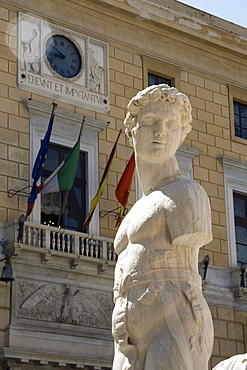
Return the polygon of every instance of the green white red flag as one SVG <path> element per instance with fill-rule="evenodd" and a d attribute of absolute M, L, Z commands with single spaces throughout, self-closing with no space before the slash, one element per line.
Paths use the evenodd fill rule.
<path fill-rule="evenodd" d="M 80 149 L 80 140 L 82 129 L 85 119 L 84 117 L 77 142 L 71 150 L 66 158 L 48 178 L 42 183 L 38 187 L 38 193 L 49 193 L 61 191 L 66 190 L 70 190 L 73 186 L 78 166 L 79 161 Z"/>
<path fill-rule="evenodd" d="M 49 193 L 56 192 L 64 190 L 69 190 L 73 187 L 74 181 L 78 166 L 79 161 L 80 145 L 80 141 L 79 139 L 67 157 L 57 168 L 45 181 L 38 186 L 38 193 Z"/>

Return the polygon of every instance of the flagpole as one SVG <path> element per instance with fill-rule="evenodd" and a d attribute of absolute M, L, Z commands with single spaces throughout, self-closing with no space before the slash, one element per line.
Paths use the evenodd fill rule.
<path fill-rule="evenodd" d="M 53 107 L 51 115 L 53 115 L 55 111 L 55 110 L 58 105 L 58 104 L 54 102 L 52 103 Z"/>
<path fill-rule="evenodd" d="M 57 227 L 59 227 L 59 224 L 62 216 L 65 210 L 66 206 L 67 202 L 68 204 L 69 190 L 66 190 L 65 193 L 63 204 L 62 204 L 60 212 L 59 217 L 57 224 Z"/>
<path fill-rule="evenodd" d="M 58 104 L 54 102 L 52 102 L 53 107 L 52 110 L 47 130 L 40 148 L 38 153 L 33 167 L 32 176 L 33 180 L 32 189 L 29 196 L 27 204 L 26 218 L 30 215 L 34 206 L 35 201 L 37 197 L 36 188 L 37 190 L 37 183 L 41 176 L 48 150 L 50 139 L 52 129 L 55 115 L 55 110 Z"/>
<path fill-rule="evenodd" d="M 65 210 L 66 204 L 68 203 L 69 191 L 71 190 L 67 189 L 65 194 L 63 204 L 62 204 L 60 212 L 59 217 L 57 224 L 57 227 L 59 227 L 59 224 L 62 216 Z M 79 133 L 77 142 L 78 141 L 79 141 L 81 136 L 83 127 L 85 122 L 85 116 L 83 116 L 83 121 L 82 119 L 81 127 Z"/>
<path fill-rule="evenodd" d="M 79 134 L 78 139 L 79 140 L 81 136 L 83 127 L 85 122 L 85 116 L 83 116 L 83 120 L 82 121 L 80 130 Z"/>
<path fill-rule="evenodd" d="M 101 196 L 103 193 L 104 189 L 107 184 L 110 169 L 113 159 L 116 149 L 119 138 L 122 132 L 122 129 L 120 129 L 116 140 L 111 152 L 105 169 L 98 188 L 97 192 L 95 196 L 92 200 L 90 205 L 90 209 L 88 214 L 84 222 L 83 228 L 84 227 L 88 228 L 90 222 L 93 216 L 95 208 L 100 200 Z"/>

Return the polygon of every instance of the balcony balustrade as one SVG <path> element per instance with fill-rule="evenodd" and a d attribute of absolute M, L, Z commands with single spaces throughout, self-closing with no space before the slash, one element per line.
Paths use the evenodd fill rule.
<path fill-rule="evenodd" d="M 4 240 L 8 240 L 9 244 L 17 243 L 29 246 L 46 249 L 52 251 L 56 251 L 94 258 L 101 259 L 108 261 L 116 261 L 117 257 L 114 250 L 113 243 L 113 239 L 70 230 L 66 229 L 53 227 L 41 224 L 38 224 L 27 221 L 26 220 L 22 226 L 16 220 L 5 224 Z M 23 230 L 19 229 L 23 227 Z"/>

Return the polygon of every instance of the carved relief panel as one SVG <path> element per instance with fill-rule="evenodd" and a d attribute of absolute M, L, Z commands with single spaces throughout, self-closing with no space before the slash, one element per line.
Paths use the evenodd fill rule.
<path fill-rule="evenodd" d="M 57 322 L 98 328 L 111 329 L 112 294 L 95 290 L 91 291 L 87 289 L 76 289 L 68 284 L 66 285 L 40 284 L 19 280 L 17 284 L 17 317 L 53 322 Z"/>
<path fill-rule="evenodd" d="M 108 71 L 108 44 L 83 34 L 19 12 L 18 45 L 18 83 L 20 88 L 47 96 L 51 96 L 54 99 L 63 101 L 96 110 L 101 112 L 109 110 Z"/>

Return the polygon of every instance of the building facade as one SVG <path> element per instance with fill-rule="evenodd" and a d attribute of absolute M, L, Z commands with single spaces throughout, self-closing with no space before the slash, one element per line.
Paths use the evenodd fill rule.
<path fill-rule="evenodd" d="M 203 290 L 214 320 L 215 342 L 209 369 L 225 358 L 247 351 L 247 287 L 246 277 L 247 249 L 247 73 L 246 59 L 247 30 L 239 26 L 173 0 L 101 0 L 96 2 L 88 0 L 56 0 L 52 1 L 0 0 L 0 234 L 2 257 L 10 257 L 14 282 L 0 282 L 0 368 L 13 370 L 34 369 L 111 369 L 113 354 L 113 343 L 111 332 L 112 288 L 116 256 L 113 249 L 118 202 L 114 194 L 117 184 L 133 151 L 123 133 L 120 136 L 106 187 L 88 229 L 82 227 L 92 199 L 96 193 L 112 149 L 125 118 L 127 103 L 137 92 L 150 84 L 166 82 L 189 96 L 193 110 L 193 128 L 176 155 L 184 176 L 194 179 L 204 187 L 210 199 L 212 211 L 213 241 L 200 250 L 199 271 L 203 278 Z M 48 177 L 66 156 L 77 140 L 83 118 L 85 118 L 80 145 L 80 159 L 74 186 L 67 196 L 65 192 L 38 195 L 32 214 L 23 225 L 21 215 L 26 213 L 26 205 L 32 179 L 32 168 L 48 126 L 53 102 L 57 104 L 47 161 L 42 176 L 42 180 Z M 128 208 L 141 196 L 140 185 L 135 177 L 129 197 Z M 205 255 L 211 258 L 205 274 Z M 6 261 L 2 260 L 0 267 L 6 269 Z M 61 218 L 61 208 L 66 202 L 66 206 Z"/>

